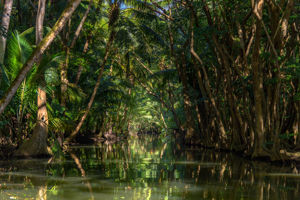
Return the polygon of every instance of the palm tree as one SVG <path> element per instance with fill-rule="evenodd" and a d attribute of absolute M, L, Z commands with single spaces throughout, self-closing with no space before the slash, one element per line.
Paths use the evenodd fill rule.
<path fill-rule="evenodd" d="M 36 156 L 46 156 L 50 154 L 48 151 L 47 147 L 48 125 L 48 114 L 46 106 L 47 104 L 47 99 L 45 88 L 45 79 L 43 75 L 42 76 L 41 81 L 38 88 L 37 99 L 37 105 L 38 109 L 37 114 L 37 121 L 36 126 L 34 129 L 32 138 L 24 143 L 22 145 L 19 149 L 15 154 L 15 156 L 29 156 L 27 155 Z M 46 0 L 39 0 L 38 7 L 36 22 L 36 46 L 42 41 L 43 35 L 43 26 L 44 18 L 45 14 Z M 39 65 L 39 60 L 36 64 Z"/>
<path fill-rule="evenodd" d="M 65 9 L 56 23 L 52 29 L 47 35 L 39 44 L 25 64 L 23 66 L 18 75 L 8 90 L 5 94 L 0 101 L 0 114 L 2 114 L 5 109 L 10 102 L 22 82 L 25 78 L 27 74 L 33 66 L 36 61 L 40 59 L 40 58 L 53 41 L 64 26 L 75 10 L 78 6 L 80 4 L 81 0 L 71 0 L 68 5 Z"/>
<path fill-rule="evenodd" d="M 110 32 L 108 40 L 106 44 L 104 57 L 102 63 L 99 68 L 99 73 L 97 79 L 97 81 L 94 87 L 93 92 L 87 106 L 86 110 L 80 120 L 74 131 L 71 134 L 66 140 L 65 142 L 66 144 L 72 140 L 78 133 L 84 122 L 92 106 L 99 87 L 104 70 L 104 68 L 109 57 L 109 56 L 113 42 L 114 41 L 116 32 L 115 31 L 115 26 L 119 18 L 120 8 L 120 4 L 119 2 L 115 2 L 110 5 L 110 11 L 108 25 L 109 23 Z"/>

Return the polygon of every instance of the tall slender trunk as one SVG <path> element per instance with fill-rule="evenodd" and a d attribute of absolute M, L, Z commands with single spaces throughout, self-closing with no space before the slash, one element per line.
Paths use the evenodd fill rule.
<path fill-rule="evenodd" d="M 60 64 L 60 72 L 61 86 L 60 84 L 61 90 L 61 106 L 66 106 L 67 94 L 67 86 L 69 82 L 68 83 L 67 72 L 67 62 L 65 61 Z M 68 48 L 65 53 L 67 57 L 70 51 L 69 48 Z"/>
<path fill-rule="evenodd" d="M 255 157 L 264 155 L 263 145 L 265 140 L 264 129 L 263 106 L 262 108 L 263 102 L 263 78 L 262 65 L 259 58 L 260 54 L 260 50 L 261 32 L 262 28 L 260 20 L 262 16 L 262 15 L 264 0 L 259 0 L 254 2 L 253 8 L 257 18 L 256 20 L 256 24 L 255 39 L 252 58 L 253 83 L 254 102 L 255 106 L 255 142 L 254 151 L 252 156 Z"/>
<path fill-rule="evenodd" d="M 13 0 L 5 0 L 3 12 L 1 22 L 0 28 L 4 31 L 0 32 L 0 68 L 2 64 L 3 66 L 5 53 L 6 48 L 7 34 L 9 27 L 10 21 L 10 17 L 13 4 Z M 0 70 L 0 83 L 1 85 L 2 71 L 2 70 Z"/>
<path fill-rule="evenodd" d="M 168 107 L 167 108 L 172 112 L 174 119 L 175 122 L 177 127 L 181 133 L 184 132 L 184 128 L 181 121 L 176 112 L 174 105 L 175 105 L 174 100 L 174 95 L 172 91 L 171 90 L 171 84 L 169 80 L 168 83 L 168 95 L 170 103 L 170 106 Z"/>
<path fill-rule="evenodd" d="M 84 122 L 91 108 L 94 101 L 95 97 L 97 93 L 98 87 L 99 89 L 101 79 L 103 74 L 105 65 L 108 59 L 110 49 L 114 40 L 116 32 L 114 31 L 113 30 L 110 34 L 109 40 L 106 45 L 105 51 L 105 55 L 102 63 L 100 66 L 100 71 L 98 75 L 96 84 L 93 90 L 93 92 L 84 114 L 81 118 L 78 124 L 75 129 L 67 139 L 66 137 L 65 143 L 67 143 L 71 141 L 78 133 Z"/>
<path fill-rule="evenodd" d="M 78 85 L 78 83 L 80 79 L 81 74 L 83 70 L 83 67 L 81 63 L 78 68 L 77 75 L 76 73 L 75 85 Z M 87 53 L 90 40 L 91 37 L 88 37 L 85 43 L 83 50 L 83 54 L 86 54 Z"/>
<path fill-rule="evenodd" d="M 193 140 L 191 139 L 195 139 L 195 124 L 192 109 L 192 104 L 189 93 L 189 89 L 188 84 L 186 70 L 186 64 L 185 57 L 184 53 L 182 53 L 181 58 L 181 67 L 177 65 L 178 66 L 177 68 L 180 78 L 182 82 L 183 88 L 182 92 L 183 94 L 184 105 L 184 109 L 186 117 L 186 133 L 185 138 L 187 143 L 191 143 Z"/>
<path fill-rule="evenodd" d="M 73 49 L 80 34 L 83 28 L 83 26 L 86 20 L 91 8 L 93 1 L 94 0 L 90 0 L 89 6 L 86 11 L 79 24 L 76 30 L 70 45 L 66 47 L 66 58 L 64 63 L 62 64 L 61 69 L 60 76 L 61 74 L 61 105 L 64 106 L 66 105 L 66 94 L 68 86 L 69 80 L 68 82 L 67 74 L 69 63 L 71 49 Z"/>
<path fill-rule="evenodd" d="M 46 94 L 45 86 L 46 87 L 45 79 L 44 75 L 42 75 L 42 79 L 40 84 L 38 88 L 37 105 L 38 105 L 37 120 L 37 124 L 42 127 L 40 132 L 39 133 L 43 139 L 43 144 L 45 149 L 47 146 L 48 126 L 48 115 L 46 105 L 47 101 Z M 45 13 L 46 4 L 46 0 L 39 0 L 37 16 L 36 23 L 36 45 L 37 45 L 42 41 L 43 37 L 43 25 Z"/>
<path fill-rule="evenodd" d="M 26 62 L 23 66 L 19 72 L 19 73 L 3 97 L 0 101 L 0 113 L 1 115 L 15 94 L 18 88 L 22 82 L 25 78 L 27 74 L 31 69 L 35 62 L 40 59 L 40 58 L 46 50 L 51 44 L 58 34 L 62 29 L 75 10 L 78 6 L 80 4 L 81 0 L 71 0 L 52 29 L 48 34 L 40 43 Z"/>
<path fill-rule="evenodd" d="M 5 0 L 5 2 L 2 16 L 1 23 L 1 27 L 3 30 L 1 35 L 0 36 L 0 64 L 3 64 L 5 54 L 7 33 L 9 28 L 10 21 L 10 17 L 13 4 L 13 0 Z"/>
<path fill-rule="evenodd" d="M 47 148 L 48 125 L 48 115 L 46 105 L 47 101 L 46 98 L 46 94 L 45 87 L 46 87 L 44 75 L 43 74 L 38 87 L 37 104 L 38 108 L 37 115 L 37 122 L 33 132 L 34 135 L 29 140 L 22 144 L 22 145 L 16 153 L 15 155 L 20 156 L 27 156 L 28 154 L 38 156 L 44 156 L 49 155 Z M 43 26 L 44 18 L 45 14 L 46 0 L 39 0 L 36 21 L 36 46 L 42 41 L 43 35 Z M 36 64 L 40 64 L 38 59 Z"/>
<path fill-rule="evenodd" d="M 210 81 L 209 81 L 207 73 L 202 60 L 196 52 L 195 53 L 194 46 L 194 37 L 193 22 L 193 18 L 195 17 L 192 17 L 191 22 L 192 27 L 191 30 L 190 50 L 190 51 L 192 55 L 197 61 L 199 63 L 199 67 L 198 67 L 194 65 L 193 66 L 196 72 L 197 77 L 199 86 L 201 91 L 203 95 L 207 95 L 216 114 L 216 118 L 218 125 L 220 133 L 220 138 L 221 142 L 225 142 L 226 138 L 226 133 L 222 118 L 219 110 L 217 106 L 216 101 L 211 91 Z M 203 72 L 203 77 L 201 76 L 200 66 Z M 204 85 L 203 83 L 204 80 Z M 207 105 L 206 108 L 208 107 Z"/>
<path fill-rule="evenodd" d="M 273 73 L 273 77 L 277 80 L 274 86 L 272 99 L 271 106 L 271 117 L 273 124 L 273 148 L 272 152 L 275 159 L 281 159 L 278 155 L 280 146 L 280 142 L 279 135 L 281 132 L 280 123 L 282 118 L 279 113 L 285 112 L 285 109 L 280 110 L 280 96 L 282 88 L 281 74 L 281 70 L 278 62 L 279 61 L 275 62 L 276 72 Z M 287 41 L 289 20 L 291 12 L 294 7 L 294 0 L 288 0 L 285 12 L 282 17 L 282 25 L 280 33 L 278 33 L 277 28 L 272 30 L 272 35 L 273 41 L 269 40 L 271 41 L 274 48 L 272 52 L 274 59 L 278 58 L 278 52 L 281 57 L 285 56 L 284 48 L 285 48 Z M 275 19 L 273 16 L 274 21 L 273 23 L 279 28 L 280 21 L 279 17 Z M 272 9 L 272 13 L 276 13 L 277 9 L 273 10 Z"/>
<path fill-rule="evenodd" d="M 170 55 L 172 63 L 175 63 L 173 64 L 177 65 L 176 61 L 176 58 L 174 50 L 174 39 L 170 24 L 168 24 L 168 29 L 169 41 Z M 184 131 L 183 127 L 179 119 L 173 106 L 174 104 L 172 103 L 171 105 L 172 111 L 174 118 L 175 121 L 177 126 L 182 134 Z M 176 65 L 176 67 L 178 71 L 178 67 Z M 174 60 L 175 58 L 175 61 L 172 60 Z M 170 93 L 169 94 L 171 97 Z"/>
<path fill-rule="evenodd" d="M 128 52 L 126 55 L 125 54 L 127 64 L 126 67 L 126 79 L 129 80 L 131 85 L 133 86 L 134 84 L 134 80 L 131 74 L 130 63 L 130 57 Z M 127 124 L 126 131 L 129 130 L 130 124 L 130 120 L 128 119 L 127 118 L 128 110 L 129 110 L 129 106 L 127 105 L 126 104 L 124 110 L 123 114 L 123 117 L 121 121 L 120 119 L 120 127 L 123 128 L 122 126 L 123 126 L 126 121 L 127 120 Z M 128 90 L 128 96 L 131 96 L 132 92 L 132 88 L 130 87 Z"/>

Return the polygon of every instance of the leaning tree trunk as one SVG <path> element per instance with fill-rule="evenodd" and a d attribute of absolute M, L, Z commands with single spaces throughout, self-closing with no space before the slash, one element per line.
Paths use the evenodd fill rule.
<path fill-rule="evenodd" d="M 211 91 L 211 85 L 203 62 L 199 55 L 198 55 L 194 49 L 194 31 L 193 26 L 194 20 L 195 20 L 193 15 L 192 14 L 191 21 L 191 27 L 190 50 L 191 54 L 197 61 L 199 65 L 199 67 L 194 64 L 193 66 L 196 73 L 198 84 L 201 92 L 204 96 L 204 97 L 209 99 L 214 110 L 216 114 L 216 118 L 219 128 L 220 133 L 219 134 L 220 142 L 225 144 L 227 138 L 225 129 L 223 121 L 215 99 L 214 96 Z M 208 107 L 207 103 L 205 101 L 205 106 L 206 110 L 209 110 Z M 201 73 L 200 68 L 202 69 L 203 73 L 203 78 Z M 207 7 L 203 8 L 206 9 L 206 8 Z"/>
<path fill-rule="evenodd" d="M 62 106 L 66 106 L 67 94 L 68 85 L 69 81 L 68 80 L 67 73 L 69 65 L 69 62 L 71 51 L 75 45 L 78 38 L 83 28 L 85 22 L 87 18 L 93 3 L 93 0 L 90 0 L 89 6 L 86 11 L 79 24 L 76 30 L 71 43 L 69 47 L 68 45 L 66 48 L 66 57 L 65 61 L 62 65 L 61 70 L 61 104 Z"/>
<path fill-rule="evenodd" d="M 93 90 L 93 92 L 84 114 L 81 118 L 77 126 L 73 132 L 71 134 L 65 141 L 65 144 L 69 143 L 78 133 L 84 122 L 91 108 L 93 103 L 98 89 L 100 85 L 100 83 L 104 70 L 109 54 L 115 35 L 115 31 L 112 31 L 108 42 L 106 45 L 105 54 L 103 61 L 100 67 L 100 71 L 98 75 L 96 84 Z"/>
<path fill-rule="evenodd" d="M 16 78 L 8 90 L 0 101 L 0 113 L 1 115 L 15 94 L 18 88 L 36 61 L 40 59 L 40 58 L 56 37 L 62 29 L 75 10 L 78 6 L 80 4 L 81 0 L 71 0 L 56 23 L 52 29 L 48 34 L 40 43 L 32 54 L 23 66 Z"/>
<path fill-rule="evenodd" d="M 111 30 L 107 44 L 106 44 L 104 57 L 101 65 L 100 66 L 100 71 L 97 78 L 97 81 L 93 90 L 92 96 L 91 97 L 88 103 L 86 110 L 84 114 L 81 118 L 77 126 L 70 136 L 66 139 L 65 144 L 67 144 L 77 135 L 85 120 L 91 108 L 98 90 L 100 83 L 104 70 L 104 68 L 108 59 L 111 47 L 113 43 L 116 33 L 114 29 L 114 26 L 119 17 L 120 7 L 119 9 L 120 4 L 116 2 L 115 3 L 111 5 L 111 12 L 109 18 L 109 28 L 111 28 Z"/>
<path fill-rule="evenodd" d="M 4 6 L 1 22 L 0 28 L 2 29 L 0 36 L 0 64 L 1 66 L 4 62 L 5 51 L 6 47 L 7 33 L 9 28 L 10 18 L 12 8 L 13 4 L 13 0 L 6 0 Z M 2 70 L 0 70 L 0 79 L 1 81 L 2 71 Z"/>

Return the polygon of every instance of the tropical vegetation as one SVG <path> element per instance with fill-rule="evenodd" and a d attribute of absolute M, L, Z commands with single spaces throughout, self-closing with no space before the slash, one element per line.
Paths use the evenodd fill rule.
<path fill-rule="evenodd" d="M 253 0 L 249 1 L 205 0 L 74 0 L 67 1 L 46 0 L 2 0 L 1 4 L 0 79 L 0 140 L 2 157 L 46 156 L 69 147 L 73 142 L 82 143 L 87 139 L 112 138 L 126 138 L 139 133 L 150 133 L 161 134 L 166 137 L 170 134 L 183 138 L 184 144 L 236 151 L 253 158 L 265 158 L 284 161 L 299 159 L 300 136 L 300 3 L 294 0 Z"/>

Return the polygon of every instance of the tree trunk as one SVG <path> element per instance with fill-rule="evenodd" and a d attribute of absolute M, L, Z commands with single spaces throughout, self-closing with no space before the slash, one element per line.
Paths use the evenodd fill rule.
<path fill-rule="evenodd" d="M 125 79 L 130 81 L 131 86 L 134 86 L 134 79 L 131 73 L 130 56 L 128 52 L 125 56 L 126 62 L 126 69 L 125 71 L 126 75 Z M 129 111 L 130 106 L 126 105 L 125 106 L 124 111 L 122 115 L 123 116 L 119 123 L 117 119 L 117 121 L 120 125 L 119 124 L 120 130 L 119 130 L 120 132 L 123 128 L 126 121 L 127 121 L 127 124 L 126 131 L 128 131 L 130 126 L 130 119 L 127 119 L 128 109 Z M 131 97 L 132 91 L 132 87 L 130 87 L 127 94 Z"/>
<path fill-rule="evenodd" d="M 75 32 L 73 39 L 71 43 L 70 48 L 71 50 L 74 47 L 77 40 L 83 28 L 83 26 L 85 22 L 90 11 L 91 7 L 93 3 L 93 0 L 90 0 L 89 6 L 88 7 L 78 26 Z"/>
<path fill-rule="evenodd" d="M 181 67 L 176 64 L 178 66 L 177 68 L 180 78 L 182 82 L 183 89 L 182 94 L 183 92 L 184 109 L 186 117 L 186 133 L 185 137 L 186 143 L 190 144 L 193 140 L 191 139 L 195 139 L 195 124 L 193 116 L 194 116 L 192 110 L 192 104 L 189 93 L 189 89 L 188 84 L 186 70 L 186 64 L 185 57 L 184 53 L 182 53 L 181 58 Z"/>
<path fill-rule="evenodd" d="M 253 81 L 254 105 L 255 103 L 255 140 L 254 151 L 252 156 L 255 157 L 263 156 L 264 154 L 263 146 L 265 138 L 264 131 L 264 126 L 263 109 L 262 104 L 263 106 L 263 78 L 262 65 L 259 58 L 260 54 L 260 50 L 261 32 L 262 29 L 260 20 L 262 16 L 262 13 L 264 0 L 259 0 L 255 2 L 255 5 L 253 5 L 255 14 L 257 15 L 256 24 L 255 41 L 253 51 L 252 59 Z"/>
<path fill-rule="evenodd" d="M 6 47 L 7 33 L 9 28 L 10 18 L 12 8 L 13 4 L 13 0 L 5 0 L 5 1 L 1 23 L 0 28 L 4 31 L 0 32 L 0 65 L 3 65 L 4 61 L 4 59 Z M 2 70 L 0 70 L 0 81 L 2 77 Z M 1 85 L 1 80 L 0 83 Z"/>
<path fill-rule="evenodd" d="M 208 97 L 215 112 L 219 130 L 220 132 L 219 136 L 220 140 L 221 143 L 225 143 L 225 142 L 227 138 L 225 129 L 221 115 L 221 114 L 217 106 L 216 100 L 215 100 L 214 96 L 211 91 L 211 86 L 204 64 L 202 60 L 199 56 L 194 49 L 194 30 L 193 25 L 194 27 L 194 21 L 196 16 L 191 15 L 190 26 L 191 26 L 190 51 L 192 56 L 196 59 L 199 64 L 199 67 L 194 64 L 193 66 L 195 71 L 196 71 L 197 80 L 202 94 L 206 98 Z M 208 111 L 208 106 L 206 102 L 205 101 L 205 106 Z M 201 68 L 203 72 L 203 79 L 202 77 L 200 69 Z"/>
<path fill-rule="evenodd" d="M 1 115 L 15 94 L 18 88 L 22 82 L 25 78 L 27 74 L 31 69 L 35 62 L 40 59 L 40 58 L 53 41 L 64 26 L 75 10 L 78 6 L 80 4 L 81 0 L 71 0 L 56 23 L 52 29 L 48 34 L 40 43 L 26 62 L 23 66 L 19 72 L 19 73 L 13 82 L 8 90 L 0 101 L 0 113 Z"/>
<path fill-rule="evenodd" d="M 47 147 L 48 125 L 48 115 L 46 106 L 47 100 L 46 101 L 45 80 L 44 75 L 42 75 L 41 81 L 38 87 L 37 106 L 38 106 L 37 117 L 37 122 L 33 134 L 35 134 L 31 139 L 22 144 L 20 148 L 16 153 L 17 156 L 48 156 L 49 154 Z M 46 0 L 39 0 L 38 7 L 36 22 L 36 46 L 42 41 L 43 35 L 43 26 L 44 18 L 45 14 Z"/>
<path fill-rule="evenodd" d="M 13 4 L 13 0 L 6 0 L 4 6 L 3 13 L 1 21 L 1 28 L 3 29 L 2 33 L 0 37 L 0 64 L 3 64 L 5 52 L 6 47 L 7 33 L 9 28 L 10 18 L 12 8 Z"/>
<path fill-rule="evenodd" d="M 67 78 L 67 63 L 68 57 L 65 62 L 61 63 L 60 67 L 60 71 L 61 87 L 61 106 L 66 106 L 67 92 L 68 79 Z M 70 51 L 69 47 L 68 49 L 67 47 L 66 54 L 66 56 L 67 58 Z"/>
<path fill-rule="evenodd" d="M 69 81 L 68 80 L 67 74 L 69 63 L 70 56 L 71 50 L 75 45 L 78 38 L 82 30 L 84 24 L 86 20 L 92 5 L 93 1 L 94 0 L 90 0 L 89 6 L 86 11 L 79 24 L 76 30 L 71 43 L 69 47 L 68 45 L 66 48 L 66 55 L 65 64 L 64 62 L 61 66 L 61 104 L 62 106 L 66 106 L 66 99 L 67 95 L 66 94 L 68 86 Z"/>
<path fill-rule="evenodd" d="M 115 34 L 114 30 L 110 33 L 110 37 L 108 43 L 106 44 L 105 55 L 102 63 L 100 67 L 100 71 L 98 75 L 96 84 L 93 90 L 93 92 L 84 114 L 81 118 L 77 126 L 73 132 L 71 134 L 65 141 L 66 144 L 70 142 L 78 133 L 84 122 L 91 108 L 93 103 L 98 89 L 100 85 L 100 83 L 104 70 L 105 65 L 107 61 L 109 55 L 110 49 L 114 40 Z"/>
<path fill-rule="evenodd" d="M 75 85 L 78 85 L 78 83 L 80 79 L 80 78 L 83 68 L 82 64 L 80 64 L 78 68 L 77 75 L 76 73 Z M 83 50 L 83 54 L 86 54 L 88 49 L 90 37 L 88 37 L 85 43 Z"/>

